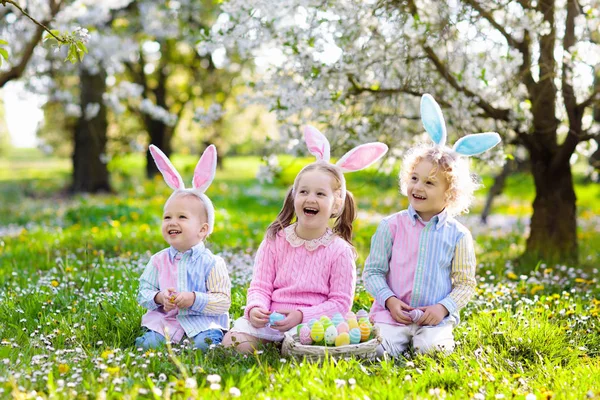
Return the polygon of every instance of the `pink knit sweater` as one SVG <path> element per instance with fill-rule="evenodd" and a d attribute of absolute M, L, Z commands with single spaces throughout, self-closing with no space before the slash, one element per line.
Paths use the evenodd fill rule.
<path fill-rule="evenodd" d="M 246 318 L 252 308 L 258 307 L 272 311 L 290 310 L 300 310 L 303 314 L 303 322 L 326 315 L 331 316 L 338 312 L 343 315 L 351 309 L 354 295 L 356 279 L 355 252 L 351 245 L 328 229 L 322 237 L 311 241 L 306 241 L 295 235 L 294 224 L 278 233 L 274 240 L 265 238 L 258 249 L 255 261 L 253 278 L 247 293 Z"/>

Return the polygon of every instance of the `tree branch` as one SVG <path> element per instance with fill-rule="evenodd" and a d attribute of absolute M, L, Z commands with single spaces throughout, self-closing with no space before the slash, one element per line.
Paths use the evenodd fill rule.
<path fill-rule="evenodd" d="M 365 87 L 360 84 L 354 74 L 348 72 L 347 76 L 348 80 L 352 86 L 350 93 L 352 94 L 369 93 L 388 96 L 393 94 L 397 94 L 401 93 L 408 94 L 418 97 L 422 96 L 422 92 L 413 90 L 407 87 L 391 88 L 377 88 Z"/>
<path fill-rule="evenodd" d="M 600 85 L 598 85 L 598 86 L 590 96 L 576 107 L 581 110 L 579 112 L 583 112 L 585 108 L 586 108 L 592 105 L 596 102 L 600 102 Z"/>
<path fill-rule="evenodd" d="M 473 0 L 466 0 L 465 3 L 471 6 L 475 10 L 479 13 L 479 15 L 489 22 L 507 41 L 510 46 L 516 49 L 521 50 L 522 42 L 518 41 L 509 34 L 504 28 L 504 27 L 497 22 L 489 11 L 483 9 L 483 7 L 477 1 Z"/>
<path fill-rule="evenodd" d="M 579 109 L 577 105 L 574 89 L 570 80 L 573 70 L 573 63 L 569 60 L 563 59 L 562 78 L 562 89 L 563 99 L 571 126 L 582 118 L 577 114 Z M 574 0 L 567 0 L 567 13 L 565 23 L 565 32 L 563 40 L 563 49 L 566 51 L 575 44 L 575 18 L 578 13 L 577 7 Z"/>
<path fill-rule="evenodd" d="M 48 28 L 47 27 L 44 22 L 40 22 L 35 19 L 19 6 L 15 1 L 11 0 L 4 0 L 0 1 L 5 7 L 7 3 L 11 4 L 15 7 L 24 15 L 37 25 L 47 32 L 58 41 L 61 42 L 65 43 L 66 42 L 62 39 L 58 37 Z"/>
<path fill-rule="evenodd" d="M 2 88 L 7 82 L 20 77 L 23 73 L 29 61 L 33 55 L 34 50 L 41 38 L 44 31 L 44 25 L 38 24 L 35 31 L 30 40 L 25 47 L 20 62 L 4 73 L 0 74 L 0 88 Z M 49 21 L 53 19 L 58 12 L 62 4 L 62 0 L 56 3 L 52 2 L 51 1 Z M 2 4 L 9 2 L 13 4 L 12 0 L 2 0 Z M 28 15 L 17 6 L 26 16 Z"/>

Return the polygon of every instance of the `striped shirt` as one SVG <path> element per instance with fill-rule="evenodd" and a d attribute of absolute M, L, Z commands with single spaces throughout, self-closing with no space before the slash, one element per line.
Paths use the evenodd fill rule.
<path fill-rule="evenodd" d="M 412 307 L 430 306 L 438 303 L 445 306 L 450 315 L 440 323 L 459 322 L 459 310 L 466 305 L 474 294 L 476 283 L 475 275 L 476 265 L 473 240 L 469 230 L 444 211 L 427 222 L 423 221 L 415 210 L 411 207 L 386 218 L 381 222 L 371 241 L 370 253 L 365 263 L 363 278 L 366 289 L 376 299 L 370 311 L 375 322 L 402 325 L 394 320 L 385 306 L 387 298 L 394 296 Z"/>
<path fill-rule="evenodd" d="M 231 302 L 231 283 L 225 263 L 221 257 L 213 255 L 202 242 L 182 254 L 172 247 L 162 250 L 151 257 L 139 281 L 138 303 L 149 310 L 142 318 L 142 325 L 165 336 L 165 327 L 167 327 L 172 342 L 179 342 L 185 333 L 190 338 L 201 332 L 211 329 L 227 330 L 229 326 L 229 317 L 228 313 Z M 162 306 L 155 303 L 154 298 L 159 291 L 165 290 L 170 287 L 175 287 L 177 292 L 194 292 L 196 297 L 192 306 L 186 309 L 174 309 L 167 313 Z"/>

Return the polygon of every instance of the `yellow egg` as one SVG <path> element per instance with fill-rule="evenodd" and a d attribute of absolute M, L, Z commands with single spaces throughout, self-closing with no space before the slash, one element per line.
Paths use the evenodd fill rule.
<path fill-rule="evenodd" d="M 361 340 L 362 342 L 367 341 L 370 335 L 371 331 L 371 327 L 366 323 L 361 323 L 359 326 L 361 334 Z"/>
<path fill-rule="evenodd" d="M 337 347 L 346 345 L 350 344 L 350 337 L 348 333 L 346 332 L 342 332 L 336 337 L 335 342 L 335 346 Z"/>
<path fill-rule="evenodd" d="M 347 324 L 348 322 L 349 329 L 358 328 L 359 326 L 357 320 L 354 318 L 349 318 Z"/>
<path fill-rule="evenodd" d="M 312 327 L 311 330 L 311 334 L 310 332 L 311 337 L 314 342 L 320 342 L 323 340 L 325 331 L 322 324 L 319 322 L 315 322 Z"/>

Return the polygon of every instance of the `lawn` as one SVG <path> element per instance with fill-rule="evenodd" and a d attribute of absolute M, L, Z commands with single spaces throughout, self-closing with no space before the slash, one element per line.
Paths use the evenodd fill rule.
<path fill-rule="evenodd" d="M 491 226 L 480 227 L 477 216 L 486 193 L 483 189 L 471 214 L 462 219 L 473 230 L 477 245 L 479 283 L 476 297 L 462 312 L 463 321 L 454 332 L 459 345 L 452 355 L 417 356 L 410 353 L 400 359 L 373 363 L 327 360 L 321 364 L 284 359 L 272 345 L 251 356 L 240 356 L 220 347 L 203 354 L 191 349 L 188 343 L 154 351 L 140 351 L 133 346 L 144 310 L 136 304 L 137 281 L 150 255 L 165 247 L 159 228 L 162 205 L 170 191 L 161 179 L 144 180 L 142 157 L 131 156 L 112 160 L 109 165 L 116 194 L 66 197 L 63 190 L 69 178 L 69 161 L 21 151 L 0 163 L 0 398 L 230 398 L 484 398 L 501 399 L 600 398 L 600 286 L 598 280 L 600 237 L 600 186 L 576 175 L 579 212 L 580 266 L 547 265 L 521 266 L 512 261 L 523 250 L 534 191 L 529 175 L 511 177 L 506 192 L 496 201 Z M 251 277 L 253 256 L 266 228 L 278 213 L 285 189 L 305 160 L 282 159 L 284 174 L 272 184 L 262 185 L 254 178 L 259 165 L 257 158 L 228 158 L 207 193 L 216 205 L 215 231 L 206 244 L 227 260 L 233 283 L 231 318 L 242 315 L 246 289 Z M 405 207 L 407 202 L 398 193 L 396 179 L 371 170 L 348 175 L 348 188 L 355 193 L 361 215 L 356 222 L 354 242 L 359 254 L 357 266 L 361 271 L 372 235 L 381 217 Z M 193 156 L 174 157 L 174 163 L 189 181 L 196 161 Z M 353 310 L 369 307 L 372 300 L 359 283 Z M 492 184 L 489 176 L 483 177 L 488 188 Z"/>

